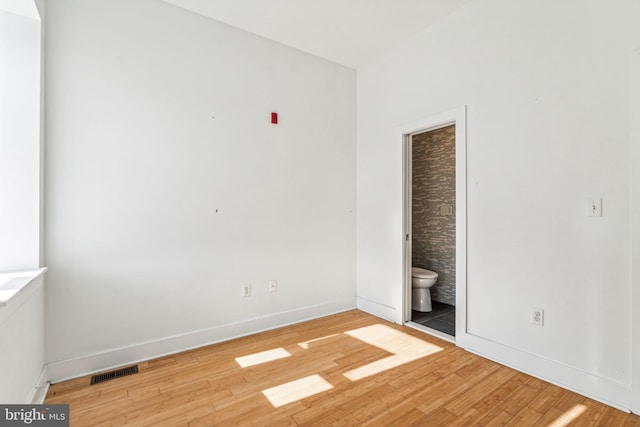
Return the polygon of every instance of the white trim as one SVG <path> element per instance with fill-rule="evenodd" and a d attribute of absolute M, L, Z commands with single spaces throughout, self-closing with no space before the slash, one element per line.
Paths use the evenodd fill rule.
<path fill-rule="evenodd" d="M 631 409 L 635 414 L 640 414 L 640 362 L 640 311 L 640 49 L 631 53 L 630 68 L 631 80 L 630 98 L 630 208 L 631 231 L 630 252 L 630 271 L 629 278 L 631 297 L 630 318 L 631 330 Z"/>
<path fill-rule="evenodd" d="M 48 369 L 46 365 L 42 369 L 41 373 L 32 391 L 27 398 L 26 402 L 33 404 L 40 404 L 44 403 L 50 384 L 48 381 Z"/>
<path fill-rule="evenodd" d="M 465 350 L 556 385 L 629 413 L 630 402 L 629 397 L 630 387 L 626 384 L 619 383 L 614 380 L 607 378 L 521 350 L 482 338 L 468 333 L 465 340 Z"/>
<path fill-rule="evenodd" d="M 412 286 L 410 284 L 412 280 L 412 258 L 413 254 L 412 241 L 412 220 L 413 208 L 412 203 L 413 197 L 412 193 L 413 181 L 413 163 L 412 134 L 402 134 L 403 166 L 402 170 L 403 176 L 403 250 L 402 300 L 402 315 L 401 322 L 406 323 L 412 319 Z"/>
<path fill-rule="evenodd" d="M 455 337 L 437 330 L 429 328 L 425 326 L 414 322 L 410 321 L 405 323 L 405 326 L 415 329 L 443 340 L 455 344 L 456 342 Z"/>
<path fill-rule="evenodd" d="M 411 239 L 406 240 L 405 235 L 411 235 L 411 177 L 409 168 L 411 163 L 410 150 L 410 137 L 415 134 L 438 129 L 445 126 L 455 124 L 456 170 L 456 335 L 455 339 L 458 346 L 462 346 L 466 338 L 466 311 L 467 261 L 466 256 L 467 252 L 466 231 L 467 217 L 466 148 L 466 106 L 461 106 L 432 116 L 426 119 L 409 123 L 398 128 L 397 133 L 401 139 L 403 150 L 403 210 L 403 278 L 399 296 L 402 303 L 402 323 L 410 321 L 411 267 Z"/>
<path fill-rule="evenodd" d="M 402 136 L 421 133 L 426 131 L 433 130 L 450 125 L 456 122 L 464 123 L 466 126 L 466 106 L 461 106 L 431 116 L 425 119 L 414 121 L 403 125 L 397 128 L 397 133 Z"/>
<path fill-rule="evenodd" d="M 152 359 L 248 335 L 350 310 L 355 308 L 355 299 L 351 297 L 283 312 L 261 317 L 254 318 L 170 337 L 88 355 L 73 359 L 49 363 L 48 368 L 49 381 L 55 383 L 87 375 L 125 365 Z"/>
<path fill-rule="evenodd" d="M 390 306 L 361 297 L 357 297 L 357 309 L 365 312 L 393 323 L 402 324 L 398 310 L 394 307 Z"/>
<path fill-rule="evenodd" d="M 467 336 L 467 319 L 466 315 L 467 295 L 467 183 L 466 142 L 466 107 L 462 107 L 454 112 L 455 116 L 456 130 L 456 341 L 459 346 L 463 346 Z"/>
<path fill-rule="evenodd" d="M 30 299 L 31 295 L 41 288 L 43 284 L 43 279 L 44 273 L 48 270 L 46 267 L 32 270 L 5 272 L 0 272 L 0 291 L 3 286 L 11 285 L 11 291 L 7 291 L 9 296 L 2 296 L 0 303 L 0 325 L 5 319 L 9 318 L 12 312 Z"/>

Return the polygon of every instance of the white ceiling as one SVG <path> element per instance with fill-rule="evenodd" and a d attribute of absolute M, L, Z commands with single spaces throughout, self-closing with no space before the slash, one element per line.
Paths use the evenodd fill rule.
<path fill-rule="evenodd" d="M 401 42 L 472 0 L 268 0 L 162 0 L 169 3 L 244 30 L 355 69 L 363 66 Z"/>

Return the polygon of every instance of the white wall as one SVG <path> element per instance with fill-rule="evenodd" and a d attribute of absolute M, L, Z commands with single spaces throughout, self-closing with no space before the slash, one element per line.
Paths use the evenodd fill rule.
<path fill-rule="evenodd" d="M 41 22 L 32 0 L 1 0 L 0 5 L 0 270 L 31 270 L 40 266 L 41 176 L 40 102 L 41 64 Z M 4 283 L 5 294 L 10 293 L 20 285 L 21 289 L 0 305 L 0 403 L 26 403 L 32 401 L 43 381 L 42 374 L 45 361 L 45 338 L 43 277 L 38 271 L 32 274 L 17 274 L 18 278 L 6 282 L 12 275 L 0 275 L 0 284 Z"/>
<path fill-rule="evenodd" d="M 477 0 L 402 45 L 358 74 L 358 306 L 389 316 L 400 311 L 399 288 L 402 284 L 402 146 L 396 131 L 398 126 L 467 104 L 468 278 L 467 331 L 474 339 L 473 350 L 619 406 L 629 407 L 631 364 L 630 327 L 629 230 L 629 61 L 630 53 L 640 45 L 640 29 L 634 17 L 640 16 L 640 3 L 631 0 L 613 2 Z M 586 197 L 603 197 L 603 218 L 586 218 Z M 545 327 L 531 326 L 530 313 L 532 306 L 545 309 Z"/>
<path fill-rule="evenodd" d="M 4 404 L 22 404 L 31 402 L 39 385 L 45 359 L 45 327 L 43 275 L 34 272 L 33 277 L 14 279 L 21 282 L 30 281 L 19 292 L 10 299 L 0 304 L 0 341 L 2 345 L 0 349 L 0 401 Z"/>
<path fill-rule="evenodd" d="M 0 271 L 38 268 L 40 259 L 39 249 L 40 229 L 40 81 L 40 21 L 5 11 L 0 8 L 0 201 Z"/>
<path fill-rule="evenodd" d="M 40 14 L 38 8 L 35 3 L 35 1 L 42 2 L 42 0 L 0 0 L 0 10 L 40 21 Z"/>
<path fill-rule="evenodd" d="M 47 291 L 48 361 L 57 362 L 112 351 L 118 354 L 64 370 L 63 376 L 177 349 L 189 340 L 174 340 L 170 346 L 138 351 L 147 344 L 169 337 L 196 334 L 199 340 L 216 339 L 355 307 L 355 162 L 356 92 L 354 71 L 226 26 L 156 0 L 73 1 L 59 0 L 47 5 L 46 38 L 47 176 L 46 261 L 49 268 Z M 253 296 L 242 299 L 241 287 L 247 283 L 253 284 Z M 268 280 L 279 280 L 278 293 L 267 293 Z M 280 113 L 280 125 L 269 123 L 271 111 Z"/>

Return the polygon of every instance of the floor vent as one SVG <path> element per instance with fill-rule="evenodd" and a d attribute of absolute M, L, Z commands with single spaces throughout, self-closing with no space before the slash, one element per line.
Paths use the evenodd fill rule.
<path fill-rule="evenodd" d="M 138 373 L 138 366 L 137 365 L 115 370 L 108 372 L 91 376 L 91 385 L 114 379 L 133 374 Z"/>

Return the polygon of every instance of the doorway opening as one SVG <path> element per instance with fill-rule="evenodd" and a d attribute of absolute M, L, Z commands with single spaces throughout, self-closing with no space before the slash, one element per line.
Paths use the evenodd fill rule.
<path fill-rule="evenodd" d="M 461 108 L 447 112 L 407 128 L 403 133 L 404 153 L 404 221 L 405 242 L 404 265 L 404 323 L 450 341 L 457 341 L 466 331 L 466 217 L 465 110 Z"/>

